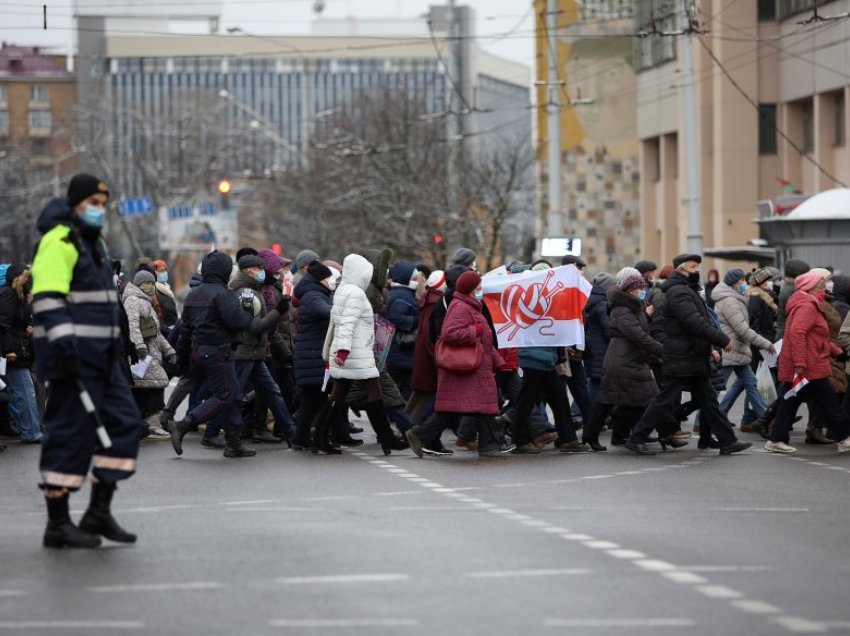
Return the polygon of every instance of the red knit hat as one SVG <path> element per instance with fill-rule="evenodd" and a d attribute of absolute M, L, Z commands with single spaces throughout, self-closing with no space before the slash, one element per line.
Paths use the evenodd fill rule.
<path fill-rule="evenodd" d="M 477 289 L 481 282 L 481 278 L 478 273 L 470 270 L 463 273 L 457 280 L 455 287 L 456 291 L 463 294 L 470 294 Z"/>

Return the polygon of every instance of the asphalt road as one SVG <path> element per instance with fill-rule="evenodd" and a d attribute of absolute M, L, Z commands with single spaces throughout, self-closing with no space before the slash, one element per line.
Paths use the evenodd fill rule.
<path fill-rule="evenodd" d="M 184 457 L 176 458 L 167 442 L 144 442 L 137 476 L 120 486 L 113 509 L 118 519 L 141 537 L 134 547 L 112 545 L 93 551 L 47 551 L 40 546 L 45 518 L 37 480 L 38 447 L 13 445 L 0 458 L 0 634 L 460 634 L 466 635 L 563 634 L 850 634 L 850 607 L 847 581 L 850 576 L 850 454 L 839 456 L 829 447 L 804 446 L 797 431 L 800 452 L 794 458 L 766 454 L 759 444 L 743 455 L 724 457 L 690 448 L 641 458 L 615 448 L 599 454 L 571 455 L 554 452 L 484 461 L 463 450 L 451 458 L 417 458 L 408 451 L 383 457 L 371 434 L 367 445 L 334 458 L 261 445 L 256 458 L 232 461 L 199 446 L 197 436 L 187 437 Z M 88 486 L 71 500 L 76 520 L 87 503 Z"/>

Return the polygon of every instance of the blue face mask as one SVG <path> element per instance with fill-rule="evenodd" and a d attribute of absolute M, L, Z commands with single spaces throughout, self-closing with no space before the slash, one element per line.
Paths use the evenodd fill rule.
<path fill-rule="evenodd" d="M 479 290 L 474 293 L 474 297 L 479 301 L 482 301 L 483 297 L 483 290 Z"/>
<path fill-rule="evenodd" d="M 748 288 L 749 286 L 745 283 L 743 283 L 737 287 L 737 291 L 742 294 L 744 294 Z"/>
<path fill-rule="evenodd" d="M 264 270 L 261 270 L 257 273 L 256 280 L 261 283 L 265 282 L 266 274 Z"/>
<path fill-rule="evenodd" d="M 165 271 L 158 274 L 158 282 L 164 284 L 168 283 L 169 277 L 168 273 L 169 272 Z"/>
<path fill-rule="evenodd" d="M 647 293 L 648 292 L 644 289 L 641 290 L 637 292 L 636 298 L 637 300 L 642 302 L 646 299 Z"/>
<path fill-rule="evenodd" d="M 82 222 L 91 227 L 98 228 L 102 228 L 104 223 L 105 215 L 105 209 L 90 205 L 85 208 L 85 210 L 79 215 Z"/>

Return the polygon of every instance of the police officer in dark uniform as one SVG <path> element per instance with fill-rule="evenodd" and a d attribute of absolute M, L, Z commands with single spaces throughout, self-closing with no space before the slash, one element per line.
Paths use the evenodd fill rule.
<path fill-rule="evenodd" d="M 95 547 L 101 544 L 101 536 L 117 542 L 134 543 L 137 535 L 124 531 L 109 512 L 117 481 L 130 477 L 135 470 L 142 421 L 121 368 L 123 356 L 118 295 L 113 285 L 112 266 L 101 234 L 109 192 L 107 185 L 93 175 L 77 174 L 69 184 L 67 199 L 52 199 L 42 212 L 37 225 L 42 234 L 32 266 L 33 287 L 34 347 L 38 374 L 48 382 L 40 471 L 49 516 L 43 543 L 45 547 Z M 93 473 L 91 502 L 78 527 L 72 523 L 69 513 L 69 493 L 80 489 L 91 465 Z M 86 388 L 112 442 L 106 449 L 95 432 L 95 425 L 81 401 L 80 380 Z"/>
<path fill-rule="evenodd" d="M 193 409 L 180 421 L 169 420 L 168 427 L 175 452 L 182 456 L 182 441 L 185 434 L 202 422 L 208 422 L 221 413 L 225 428 L 225 457 L 251 457 L 257 452 L 241 445 L 241 430 L 242 426 L 241 405 L 242 393 L 234 362 L 234 346 L 241 340 L 241 333 L 251 326 L 253 315 L 248 307 L 243 307 L 236 294 L 227 288 L 233 265 L 232 259 L 226 253 L 212 252 L 205 257 L 202 263 L 202 284 L 192 290 L 186 298 L 180 325 L 180 333 L 177 351 L 187 350 L 186 339 L 191 341 L 191 364 L 208 382 L 210 397 Z"/>

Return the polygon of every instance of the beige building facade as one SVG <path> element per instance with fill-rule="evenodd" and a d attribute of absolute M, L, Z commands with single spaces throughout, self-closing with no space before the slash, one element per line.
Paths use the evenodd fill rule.
<path fill-rule="evenodd" d="M 754 221 L 756 200 L 776 197 L 789 187 L 810 195 L 850 182 L 850 149 L 847 145 L 850 43 L 850 21 L 844 19 L 804 22 L 815 14 L 813 0 L 787 0 L 739 2 L 732 0 L 700 0 L 694 15 L 706 33 L 691 35 L 696 98 L 696 130 L 700 197 L 700 228 L 704 249 L 743 246 L 759 235 Z M 643 256 L 668 264 L 674 255 L 686 250 L 688 229 L 684 119 L 682 108 L 682 49 L 685 37 L 653 35 L 639 40 L 635 52 L 637 76 L 637 130 L 641 179 L 640 207 L 640 246 Z M 636 0 L 636 29 L 651 32 L 653 21 L 660 32 L 682 28 L 677 12 L 682 3 L 669 0 Z M 818 2 L 821 18 L 847 13 L 849 1 Z M 706 267 L 729 268 L 731 263 L 708 258 Z"/>

